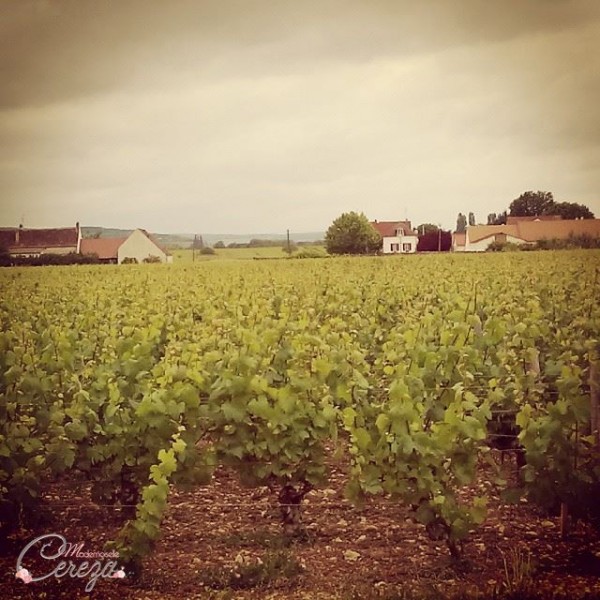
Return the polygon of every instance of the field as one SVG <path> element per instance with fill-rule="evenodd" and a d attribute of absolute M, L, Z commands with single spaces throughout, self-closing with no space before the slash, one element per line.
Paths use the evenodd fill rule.
<path fill-rule="evenodd" d="M 198 251 L 192 252 L 192 249 L 177 249 L 172 251 L 174 263 L 190 263 L 203 261 L 226 260 L 244 260 L 274 258 L 286 258 L 287 254 L 282 250 L 282 246 L 272 246 L 274 247 L 236 248 L 215 248 L 215 255 L 203 255 Z M 309 245 L 309 249 L 317 248 L 324 253 L 324 247 Z"/>
<path fill-rule="evenodd" d="M 91 266 L 8 269 L 0 271 L 0 564 L 2 597 L 84 598 L 87 578 L 52 578 L 27 584 L 14 579 L 16 557 L 28 541 L 47 532 L 58 533 L 93 550 L 114 549 L 127 577 L 99 580 L 94 593 L 103 598 L 338 598 L 473 597 L 596 597 L 600 595 L 599 458 L 597 398 L 600 326 L 600 252 L 591 250 L 470 255 L 429 255 L 273 261 L 206 260 L 165 265 Z M 32 552 L 25 567 L 36 577 L 49 563 Z"/>

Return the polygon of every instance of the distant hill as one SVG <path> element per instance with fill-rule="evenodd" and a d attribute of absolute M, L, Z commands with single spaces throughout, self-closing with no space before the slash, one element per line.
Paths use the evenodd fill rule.
<path fill-rule="evenodd" d="M 226 245 L 233 243 L 247 243 L 252 239 L 277 240 L 286 240 L 286 233 L 217 234 L 197 233 L 202 236 L 204 244 L 212 246 L 220 240 Z M 167 233 L 151 233 L 161 245 L 173 248 L 189 247 L 194 239 L 194 234 L 186 233 L 177 234 Z M 104 238 L 127 237 L 133 230 L 87 226 L 82 226 L 82 237 L 86 238 L 99 237 Z M 315 242 L 324 239 L 325 232 L 290 232 L 290 239 L 296 242 Z"/>

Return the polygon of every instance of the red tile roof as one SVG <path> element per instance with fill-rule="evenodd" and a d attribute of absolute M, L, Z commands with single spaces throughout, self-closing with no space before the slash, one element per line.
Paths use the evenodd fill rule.
<path fill-rule="evenodd" d="M 87 238 L 81 240 L 81 254 L 96 254 L 101 259 L 118 259 L 118 249 L 125 240 L 127 238 Z"/>
<path fill-rule="evenodd" d="M 370 224 L 379 232 L 382 237 L 396 237 L 396 231 L 399 229 L 403 229 L 406 235 L 417 235 L 417 233 L 412 230 L 411 221 L 375 221 Z"/>
<path fill-rule="evenodd" d="M 507 224 L 509 225 L 516 224 L 520 222 L 533 221 L 550 221 L 561 220 L 561 215 L 541 215 L 537 216 L 507 216 Z"/>
<path fill-rule="evenodd" d="M 15 237 L 13 229 L 2 229 L 0 232 L 0 248 L 5 249 L 9 249 L 15 242 Z"/>
<path fill-rule="evenodd" d="M 0 246 L 10 250 L 23 248 L 32 249 L 42 249 L 55 247 L 59 248 L 70 247 L 77 248 L 79 232 L 77 227 L 71 228 L 41 229 L 12 228 L 0 230 Z"/>

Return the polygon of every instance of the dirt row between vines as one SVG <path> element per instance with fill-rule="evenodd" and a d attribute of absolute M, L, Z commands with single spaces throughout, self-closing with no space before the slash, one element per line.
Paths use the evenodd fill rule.
<path fill-rule="evenodd" d="M 26 584 L 14 578 L 17 555 L 29 540 L 45 533 L 60 533 L 70 542 L 85 542 L 85 550 L 101 550 L 105 542 L 114 538 L 121 524 L 119 509 L 90 502 L 87 484 L 69 479 L 50 485 L 45 494 L 51 519 L 42 526 L 20 532 L 5 542 L 0 561 L 0 598 L 45 598 L 168 599 L 199 598 L 363 600 L 369 598 L 398 598 L 409 591 L 425 595 L 443 597 L 459 591 L 487 597 L 501 584 L 515 584 L 521 572 L 531 563 L 531 582 L 537 592 L 569 598 L 600 597 L 600 534 L 581 522 L 574 525 L 567 540 L 560 539 L 558 517 L 549 516 L 525 502 L 515 505 L 502 503 L 492 482 L 483 479 L 467 493 L 484 494 L 490 499 L 488 519 L 469 539 L 464 548 L 464 560 L 459 565 L 450 560 L 445 544 L 429 540 L 423 527 L 412 520 L 408 510 L 395 501 L 373 497 L 363 506 L 357 508 L 344 498 L 343 485 L 346 479 L 343 465 L 334 462 L 328 487 L 308 493 L 303 513 L 308 538 L 289 547 L 283 545 L 276 499 L 266 488 L 248 489 L 241 487 L 234 473 L 219 467 L 211 484 L 189 492 L 173 489 L 160 540 L 153 554 L 145 560 L 142 578 L 100 580 L 91 593 L 84 590 L 87 580 L 64 577 Z M 263 583 L 248 589 L 238 589 L 251 581 L 243 564 L 256 564 L 257 558 L 273 567 Z M 26 566 L 34 575 L 49 567 L 38 561 Z"/>

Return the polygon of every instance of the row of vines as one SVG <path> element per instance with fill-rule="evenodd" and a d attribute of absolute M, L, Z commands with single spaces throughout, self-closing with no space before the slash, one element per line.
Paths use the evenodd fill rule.
<path fill-rule="evenodd" d="M 591 251 L 497 256 L 429 256 L 312 261 L 109 267 L 84 266 L 2 271 L 0 275 L 0 529 L 4 536 L 37 513 L 48 481 L 67 474 L 78 485 L 87 480 L 94 502 L 122 505 L 125 521 L 115 544 L 124 560 L 138 568 L 158 537 L 171 486 L 209 485 L 215 467 L 228 464 L 247 486 L 267 486 L 280 503 L 282 523 L 289 536 L 299 534 L 301 500 L 312 489 L 327 483 L 327 453 L 339 452 L 348 457 L 347 495 L 357 503 L 367 496 L 386 495 L 410 507 L 432 538 L 444 540 L 452 554 L 459 555 L 464 538 L 486 518 L 486 497 L 465 498 L 460 492 L 475 481 L 481 468 L 493 468 L 493 448 L 515 450 L 520 469 L 518 486 L 496 479 L 508 499 L 524 495 L 551 510 L 563 504 L 577 517 L 598 519 L 594 501 L 600 491 L 597 397 L 600 342 L 600 253 Z"/>

